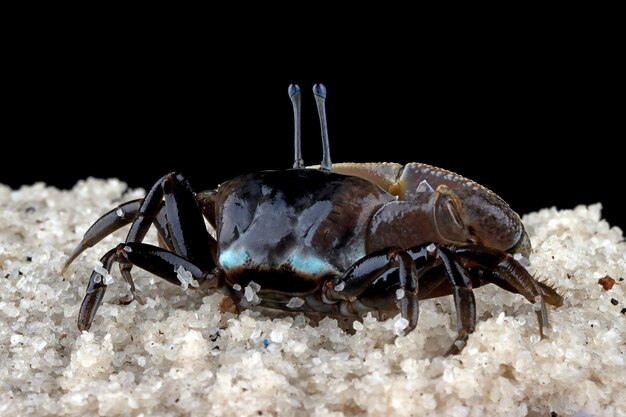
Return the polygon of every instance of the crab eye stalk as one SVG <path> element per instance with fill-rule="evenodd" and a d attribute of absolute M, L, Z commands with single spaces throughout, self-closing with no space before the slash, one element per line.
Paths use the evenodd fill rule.
<path fill-rule="evenodd" d="M 288 93 L 293 106 L 294 118 L 294 161 L 293 168 L 299 169 L 304 168 L 304 164 L 301 151 L 301 104 L 300 87 L 296 84 L 289 84 Z"/>
<path fill-rule="evenodd" d="M 315 84 L 313 87 L 313 91 L 320 120 L 322 138 L 323 154 L 323 158 L 320 165 L 320 169 L 326 171 L 330 171 L 332 166 L 330 155 L 329 143 L 325 109 L 326 87 L 322 84 Z"/>

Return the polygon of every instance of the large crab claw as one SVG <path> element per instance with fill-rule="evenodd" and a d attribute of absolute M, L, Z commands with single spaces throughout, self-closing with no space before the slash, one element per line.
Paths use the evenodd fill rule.
<path fill-rule="evenodd" d="M 435 241 L 458 245 L 471 245 L 476 244 L 526 256 L 530 255 L 531 245 L 520 218 L 503 200 L 490 190 L 458 174 L 422 163 L 411 163 L 403 166 L 395 163 L 345 163 L 333 165 L 333 172 L 362 177 L 377 184 L 386 191 L 398 197 L 398 201 L 389 203 L 379 210 L 372 221 L 372 232 L 368 242 L 368 249 L 372 250 L 392 245 L 411 247 L 427 241 Z M 397 230 L 396 221 L 402 216 L 402 230 Z M 410 228 L 419 228 L 419 232 L 412 233 Z M 406 242 L 402 240 L 398 243 L 398 236 L 406 238 Z M 414 240 L 419 235 L 419 241 Z"/>

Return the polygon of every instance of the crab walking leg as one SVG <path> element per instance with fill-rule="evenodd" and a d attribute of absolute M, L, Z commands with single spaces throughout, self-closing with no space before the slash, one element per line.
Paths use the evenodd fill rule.
<path fill-rule="evenodd" d="M 103 298 L 107 285 L 110 281 L 109 273 L 114 262 L 136 266 L 164 279 L 172 284 L 179 285 L 183 284 L 178 274 L 188 272 L 194 280 L 198 280 L 203 289 L 213 289 L 219 286 L 219 279 L 211 273 L 200 268 L 188 260 L 163 248 L 143 243 L 122 243 L 102 257 L 102 269 L 94 270 L 90 278 L 86 294 L 81 306 L 78 319 L 78 329 L 83 330 L 89 330 L 99 306 Z"/>
<path fill-rule="evenodd" d="M 141 242 L 144 238 L 151 224 L 156 223 L 162 241 L 173 252 L 208 270 L 214 267 L 210 254 L 215 243 L 206 229 L 202 214 L 190 185 L 182 175 L 174 173 L 169 173 L 156 182 L 144 199 L 126 238 L 126 243 Z M 119 270 L 129 284 L 131 292 L 138 302 L 143 302 L 136 290 L 130 272 L 132 264 L 124 262 L 119 262 Z"/>
<path fill-rule="evenodd" d="M 465 344 L 470 334 L 474 332 L 476 324 L 476 305 L 471 282 L 468 272 L 458 258 L 448 249 L 444 247 L 437 247 L 437 257 L 441 260 L 447 276 L 450 282 L 453 286 L 453 297 L 455 304 L 457 315 L 457 324 L 458 334 L 456 340 L 446 354 L 455 354 L 461 351 Z"/>
<path fill-rule="evenodd" d="M 400 288 L 405 293 L 401 295 L 399 303 L 402 317 L 409 321 L 408 325 L 404 330 L 404 334 L 411 332 L 416 327 L 419 316 L 419 307 L 417 294 L 418 290 L 418 277 L 415 264 L 409 255 L 405 251 L 401 251 L 396 254 L 396 261 L 398 265 Z"/>
<path fill-rule="evenodd" d="M 202 268 L 208 270 L 213 269 L 215 265 L 210 255 L 216 243 L 209 233 L 205 225 L 204 218 L 193 191 L 187 180 L 181 174 L 172 174 L 162 183 L 165 194 L 165 202 L 167 223 L 175 253 L 187 259 Z"/>
<path fill-rule="evenodd" d="M 105 237 L 122 227 L 132 222 L 139 210 L 143 199 L 138 199 L 127 202 L 120 205 L 105 214 L 96 221 L 85 233 L 82 240 L 72 253 L 64 265 L 61 273 L 65 274 L 67 270 L 75 259 L 85 250 L 92 247 Z"/>
<path fill-rule="evenodd" d="M 153 224 L 157 230 L 157 234 L 159 241 L 160 246 L 164 247 L 171 251 L 174 251 L 174 247 L 171 238 L 167 224 L 167 219 L 165 207 L 165 203 L 162 202 L 158 213 L 153 222 Z"/>
<path fill-rule="evenodd" d="M 107 236 L 133 221 L 139 212 L 143 199 L 137 199 L 121 204 L 103 215 L 86 231 L 80 243 L 74 250 L 64 265 L 61 273 L 65 274 L 75 259 L 87 249 L 95 245 Z M 157 229 L 159 238 L 168 249 L 173 250 L 173 246 L 169 237 L 169 231 L 167 227 L 167 219 L 165 214 L 164 203 L 161 202 L 157 216 L 154 218 L 153 223 Z"/>
<path fill-rule="evenodd" d="M 473 271 L 470 269 L 470 274 L 473 278 L 473 283 L 475 279 L 474 276 L 476 276 L 481 285 L 489 283 L 492 283 L 510 292 L 519 294 L 519 290 L 506 280 L 501 277 L 498 272 L 496 272 L 480 267 Z M 541 289 L 542 295 L 545 302 L 556 307 L 559 307 L 563 305 L 563 297 L 555 291 L 556 290 L 547 284 L 539 281 L 536 281 Z"/>
<path fill-rule="evenodd" d="M 152 187 L 144 198 L 137 214 L 126 237 L 126 242 L 142 241 L 148 231 L 153 219 L 157 216 L 163 197 L 163 192 L 162 183 L 174 173 L 169 173 L 160 178 Z"/>
<path fill-rule="evenodd" d="M 513 288 L 533 304 L 537 317 L 539 325 L 539 333 L 542 338 L 545 337 L 544 329 L 548 329 L 548 316 L 545 302 L 558 306 L 562 305 L 562 297 L 551 288 L 544 284 L 542 285 L 532 277 L 528 271 L 514 259 L 510 254 L 492 249 L 481 247 L 471 246 L 457 249 L 456 253 L 460 256 L 466 257 L 470 260 L 478 263 L 482 267 L 493 272 L 502 281 L 494 280 L 492 282 L 504 288 L 507 285 Z M 484 278 L 489 279 L 489 274 L 485 274 Z"/>
<path fill-rule="evenodd" d="M 171 251 L 173 250 L 173 244 L 169 235 L 169 231 L 167 227 L 167 219 L 165 213 L 165 206 L 164 202 L 161 202 L 157 216 L 153 220 L 153 224 L 157 230 L 157 235 L 162 245 Z M 143 305 L 144 301 L 136 288 L 134 283 L 130 274 L 131 265 L 120 263 L 120 271 L 127 282 L 131 293 L 133 297 L 129 302 L 133 300 L 137 300 L 137 302 Z M 136 212 L 132 214 L 133 219 L 136 214 Z M 131 217 L 129 212 L 129 217 Z"/>
<path fill-rule="evenodd" d="M 103 271 L 98 272 L 94 270 L 90 277 L 85 296 L 80 308 L 78 318 L 78 327 L 81 331 L 89 329 L 95 317 L 96 312 L 101 303 L 107 288 L 107 277 L 103 276 Z M 110 271 L 116 254 L 116 248 L 109 250 L 101 259 L 102 267 L 105 271 Z"/>
<path fill-rule="evenodd" d="M 93 246 L 105 237 L 134 220 L 143 201 L 139 199 L 122 204 L 104 215 L 95 222 L 88 230 L 85 234 L 80 244 L 78 245 L 64 265 L 62 272 L 63 275 L 75 259 L 86 249 Z M 168 249 L 172 250 L 173 245 L 169 236 L 169 232 L 167 228 L 164 203 L 161 202 L 158 214 L 153 220 L 153 223 L 157 229 L 158 235 L 160 240 Z M 131 294 L 140 304 L 144 303 L 126 269 L 128 267 L 120 264 L 120 269 L 124 277 L 127 281 L 130 287 Z"/>
<path fill-rule="evenodd" d="M 125 243 L 118 246 L 116 250 L 110 251 L 101 259 L 102 265 L 107 265 L 105 274 L 108 278 L 103 280 L 102 273 L 94 272 L 90 279 L 89 290 L 83 302 L 79 320 L 79 328 L 86 329 L 90 326 L 92 320 L 105 292 L 106 284 L 110 279 L 110 265 L 118 261 L 121 274 L 129 284 L 132 295 L 140 303 L 144 303 L 135 286 L 130 272 L 135 262 L 127 256 L 123 256 L 124 250 L 131 251 L 134 244 L 140 244 L 152 224 L 156 225 L 160 240 L 170 251 L 159 248 L 159 251 L 143 249 L 138 253 L 147 253 L 147 258 L 157 262 L 157 258 L 168 259 L 172 267 L 192 266 L 197 270 L 210 271 L 215 267 L 211 255 L 215 245 L 204 224 L 204 219 L 193 192 L 188 183 L 181 175 L 171 173 L 162 177 L 151 189 L 143 200 L 137 200 L 122 206 L 124 216 L 120 216 L 119 207 L 106 214 L 91 227 L 80 245 L 74 252 L 64 269 L 85 249 L 126 224 L 133 222 L 130 229 Z M 137 265 L 176 284 L 180 284 L 176 270 L 162 271 L 163 262 L 153 267 L 138 260 Z M 183 259 L 177 262 L 172 256 Z M 156 248 L 148 244 L 147 248 Z"/>
<path fill-rule="evenodd" d="M 476 321 L 476 304 L 472 289 L 472 283 L 469 273 L 463 264 L 450 247 L 434 243 L 426 243 L 406 250 L 415 264 L 418 272 L 420 289 L 419 299 L 425 299 L 452 294 L 454 300 L 457 316 L 457 324 L 458 334 L 456 340 L 446 354 L 457 354 L 462 350 L 470 334 L 475 331 Z M 431 270 L 436 274 L 425 274 Z M 441 273 L 439 267 L 443 267 Z"/>
<path fill-rule="evenodd" d="M 210 257 L 211 247 L 214 242 L 206 229 L 203 216 L 190 185 L 182 175 L 174 173 L 169 173 L 156 182 L 145 198 L 126 238 L 126 243 L 141 242 L 144 238 L 150 226 L 155 218 L 159 218 L 159 208 L 162 200 L 165 200 L 165 207 L 166 229 L 174 252 L 187 259 L 201 266 L 213 267 Z"/>
<path fill-rule="evenodd" d="M 404 251 L 399 248 L 391 248 L 375 252 L 359 260 L 346 271 L 342 277 L 326 281 L 323 288 L 323 299 L 329 303 L 335 303 L 341 301 L 351 302 L 357 300 L 359 296 L 365 292 L 374 281 L 390 270 L 397 269 L 399 273 L 399 286 L 403 293 L 399 300 L 400 308 L 402 317 L 408 320 L 408 325 L 403 332 L 408 333 L 416 327 L 419 314 L 418 299 L 417 295 L 418 289 L 418 275 L 415 264 L 410 256 Z"/>

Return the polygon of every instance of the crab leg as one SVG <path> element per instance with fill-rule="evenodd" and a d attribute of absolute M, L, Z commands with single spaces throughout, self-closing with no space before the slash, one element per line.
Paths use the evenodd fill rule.
<path fill-rule="evenodd" d="M 144 199 L 126 238 L 126 243 L 141 242 L 144 238 L 151 224 L 155 223 L 160 224 L 156 227 L 160 232 L 161 240 L 171 251 L 207 269 L 212 269 L 214 266 L 209 255 L 214 242 L 206 230 L 201 212 L 189 183 L 179 174 L 171 173 L 164 176 L 155 183 Z M 136 290 L 131 274 L 132 264 L 119 261 L 119 268 L 121 273 L 130 286 L 130 291 L 140 304 L 144 302 Z"/>
<path fill-rule="evenodd" d="M 133 221 L 141 205 L 142 200 L 139 199 L 127 202 L 120 205 L 105 214 L 96 221 L 85 233 L 82 240 L 72 253 L 64 265 L 61 273 L 64 274 L 75 259 L 85 250 L 93 246 L 105 237 Z"/>
<path fill-rule="evenodd" d="M 203 216 L 194 194 L 186 180 L 180 174 L 170 173 L 161 178 L 151 189 L 138 208 L 134 202 L 133 221 L 125 242 L 106 254 L 101 260 L 108 276 L 112 262 L 118 262 L 121 273 L 130 286 L 130 290 L 137 302 L 144 303 L 135 287 L 131 274 L 132 266 L 136 265 L 180 286 L 177 270 L 181 266 L 192 273 L 193 278 L 206 280 L 207 273 L 215 267 L 211 255 L 214 250 L 215 242 L 206 229 Z M 103 271 L 92 273 L 79 318 L 79 328 L 88 329 L 104 294 L 108 279 L 103 280 Z M 116 221 L 107 214 L 91 228 L 98 231 L 91 240 L 101 239 L 115 229 L 110 224 Z M 160 239 L 170 251 L 141 243 L 152 223 L 157 225 Z M 114 223 L 118 228 L 131 221 L 126 220 L 124 224 Z M 79 244 L 78 253 L 84 250 Z"/>
<path fill-rule="evenodd" d="M 173 174 L 171 173 L 160 178 L 152 187 L 144 198 L 127 235 L 126 242 L 142 241 L 148 231 L 153 219 L 157 216 L 163 197 L 163 190 L 162 185 L 165 180 Z"/>
<path fill-rule="evenodd" d="M 361 259 L 348 269 L 341 278 L 327 281 L 323 288 L 325 300 L 330 303 L 340 301 L 352 302 L 364 296 L 367 304 L 378 302 L 365 292 L 379 278 L 394 269 L 398 270 L 397 285 L 389 285 L 388 290 L 399 288 L 403 293 L 396 292 L 399 302 L 402 317 L 410 321 L 404 332 L 408 333 L 416 327 L 418 318 L 418 299 L 428 298 L 428 294 L 437 288 L 447 277 L 447 283 L 451 286 L 457 313 L 457 337 L 447 354 L 456 354 L 462 349 L 470 334 L 475 330 L 476 320 L 476 306 L 469 274 L 458 257 L 448 248 L 442 245 L 425 244 L 404 251 L 399 248 L 384 249 L 373 253 Z M 442 266 L 445 272 L 437 281 L 425 283 L 425 296 L 417 292 L 419 280 L 425 273 L 438 266 Z"/>
<path fill-rule="evenodd" d="M 520 293 L 517 288 L 501 277 L 497 272 L 486 269 L 482 267 L 476 268 L 469 268 L 470 274 L 472 276 L 473 282 L 479 281 L 477 286 L 492 283 L 510 292 L 519 294 Z M 545 302 L 556 307 L 559 307 L 563 305 L 563 297 L 555 291 L 556 290 L 547 284 L 539 281 L 536 281 L 541 289 L 542 295 Z"/>
<path fill-rule="evenodd" d="M 197 280 L 206 280 L 209 275 L 209 271 L 202 269 L 195 264 L 184 258 L 163 248 L 143 243 L 129 243 L 125 244 L 120 244 L 117 249 L 117 261 L 121 263 L 125 261 L 158 276 L 175 285 L 181 285 L 181 281 L 178 277 L 178 271 L 181 266 L 184 270 L 190 272 L 192 277 Z"/>
<path fill-rule="evenodd" d="M 375 252 L 359 260 L 346 271 L 341 278 L 326 281 L 323 288 L 325 301 L 332 303 L 339 301 L 354 301 L 369 288 L 372 283 L 386 273 L 397 268 L 399 274 L 399 282 L 400 290 L 404 290 L 399 300 L 402 317 L 409 321 L 408 325 L 403 332 L 408 333 L 416 327 L 419 315 L 418 298 L 418 274 L 415 264 L 409 254 L 399 248 L 391 248 Z"/>
<path fill-rule="evenodd" d="M 162 183 L 165 194 L 165 202 L 167 223 L 175 253 L 185 258 L 204 269 L 211 269 L 215 266 L 210 255 L 215 242 L 206 229 L 204 218 L 196 200 L 195 195 L 186 179 L 181 174 L 172 174 Z"/>
<path fill-rule="evenodd" d="M 88 330 L 95 317 L 96 312 L 101 303 L 106 291 L 106 278 L 100 273 L 104 271 L 97 272 L 94 270 L 90 277 L 85 296 L 80 308 L 78 318 L 78 327 L 80 331 Z M 102 266 L 106 271 L 110 271 L 116 252 L 115 248 L 107 252 L 101 259 Z"/>
<path fill-rule="evenodd" d="M 449 247 L 432 243 L 427 243 L 408 249 L 407 252 L 416 264 L 419 278 L 420 292 L 418 296 L 419 300 L 452 294 L 457 314 L 457 323 L 458 335 L 447 354 L 456 354 L 462 349 L 471 333 L 475 330 L 476 318 L 476 309 L 472 283 L 468 272 L 461 261 Z M 427 275 L 431 270 L 436 273 Z M 441 265 L 443 270 L 438 269 Z"/>
<path fill-rule="evenodd" d="M 74 260 L 86 249 L 93 246 L 105 237 L 118 229 L 131 222 L 136 216 L 139 210 L 142 200 L 135 200 L 121 205 L 107 213 L 99 219 L 94 224 L 85 234 L 84 238 L 74 251 L 64 266 L 62 273 L 63 275 Z M 162 202 L 160 206 L 159 211 L 153 222 L 157 229 L 160 242 L 171 251 L 173 247 L 166 224 L 167 220 L 165 214 L 164 203 Z M 120 271 L 130 286 L 130 290 L 133 296 L 140 304 L 144 303 L 142 298 L 139 294 L 129 273 L 131 269 L 129 265 L 120 264 Z"/>
<path fill-rule="evenodd" d="M 165 200 L 165 207 L 166 229 L 172 245 L 173 252 L 197 264 L 208 268 L 213 266 L 210 258 L 211 248 L 214 242 L 206 230 L 202 214 L 190 185 L 182 175 L 174 173 L 170 173 L 161 178 L 148 193 L 143 202 L 127 236 L 126 243 L 142 241 L 153 221 L 159 218 L 159 208 L 161 201 Z"/>
<path fill-rule="evenodd" d="M 78 246 L 74 250 L 64 265 L 61 274 L 65 274 L 72 263 L 82 252 L 89 248 L 94 246 L 104 238 L 124 226 L 134 221 L 143 200 L 137 199 L 121 204 L 101 217 L 87 230 Z M 165 213 L 164 204 L 162 201 L 157 215 L 153 221 L 153 223 L 157 229 L 159 239 L 162 244 L 169 249 L 173 251 L 173 245 L 169 236 L 169 231 L 167 227 L 167 219 Z"/>
<path fill-rule="evenodd" d="M 174 251 L 174 247 L 167 224 L 167 219 L 165 207 L 165 203 L 162 202 L 158 213 L 153 222 L 153 224 L 157 230 L 157 234 L 159 241 L 159 245 L 166 248 L 171 251 Z"/>
<path fill-rule="evenodd" d="M 494 273 L 492 274 L 484 274 L 483 278 L 500 286 L 506 289 L 512 287 L 529 301 L 533 304 L 538 319 L 540 336 L 545 338 L 544 329 L 548 328 L 548 317 L 545 302 L 558 306 L 562 305 L 562 297 L 555 292 L 552 288 L 535 280 L 526 269 L 515 260 L 510 254 L 484 247 L 479 247 L 470 246 L 456 249 L 456 253 L 460 256 L 467 257 L 469 261 L 477 262 L 483 268 Z"/>
<path fill-rule="evenodd" d="M 456 340 L 450 348 L 447 354 L 455 354 L 461 351 L 465 344 L 468 338 L 470 333 L 474 332 L 476 324 L 476 306 L 470 278 L 468 272 L 460 261 L 449 249 L 442 247 L 437 247 L 437 255 L 441 260 L 447 276 L 450 282 L 454 286 L 453 294 L 457 315 L 457 326 L 458 334 Z"/>
<path fill-rule="evenodd" d="M 97 310 L 103 298 L 109 279 L 109 275 L 113 263 L 117 262 L 123 265 L 132 265 L 137 266 L 176 285 L 181 285 L 179 274 L 183 272 L 189 272 L 192 278 L 201 282 L 203 290 L 217 287 L 217 281 L 211 273 L 203 270 L 190 261 L 167 250 L 159 247 L 142 243 L 122 243 L 105 254 L 101 259 L 103 269 L 97 268 L 91 275 L 84 300 L 79 311 L 78 324 L 79 330 L 88 330 L 93 322 Z M 185 271 L 180 271 L 181 266 Z"/>

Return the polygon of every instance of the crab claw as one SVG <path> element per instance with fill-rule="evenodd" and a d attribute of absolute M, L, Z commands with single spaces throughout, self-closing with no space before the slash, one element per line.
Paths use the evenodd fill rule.
<path fill-rule="evenodd" d="M 433 211 L 434 222 L 437 232 L 444 240 L 454 244 L 477 244 L 509 252 L 518 252 L 525 256 L 529 256 L 531 248 L 530 242 L 519 217 L 502 199 L 487 189 L 477 192 L 469 186 L 451 188 L 443 184 L 436 187 Z"/>

